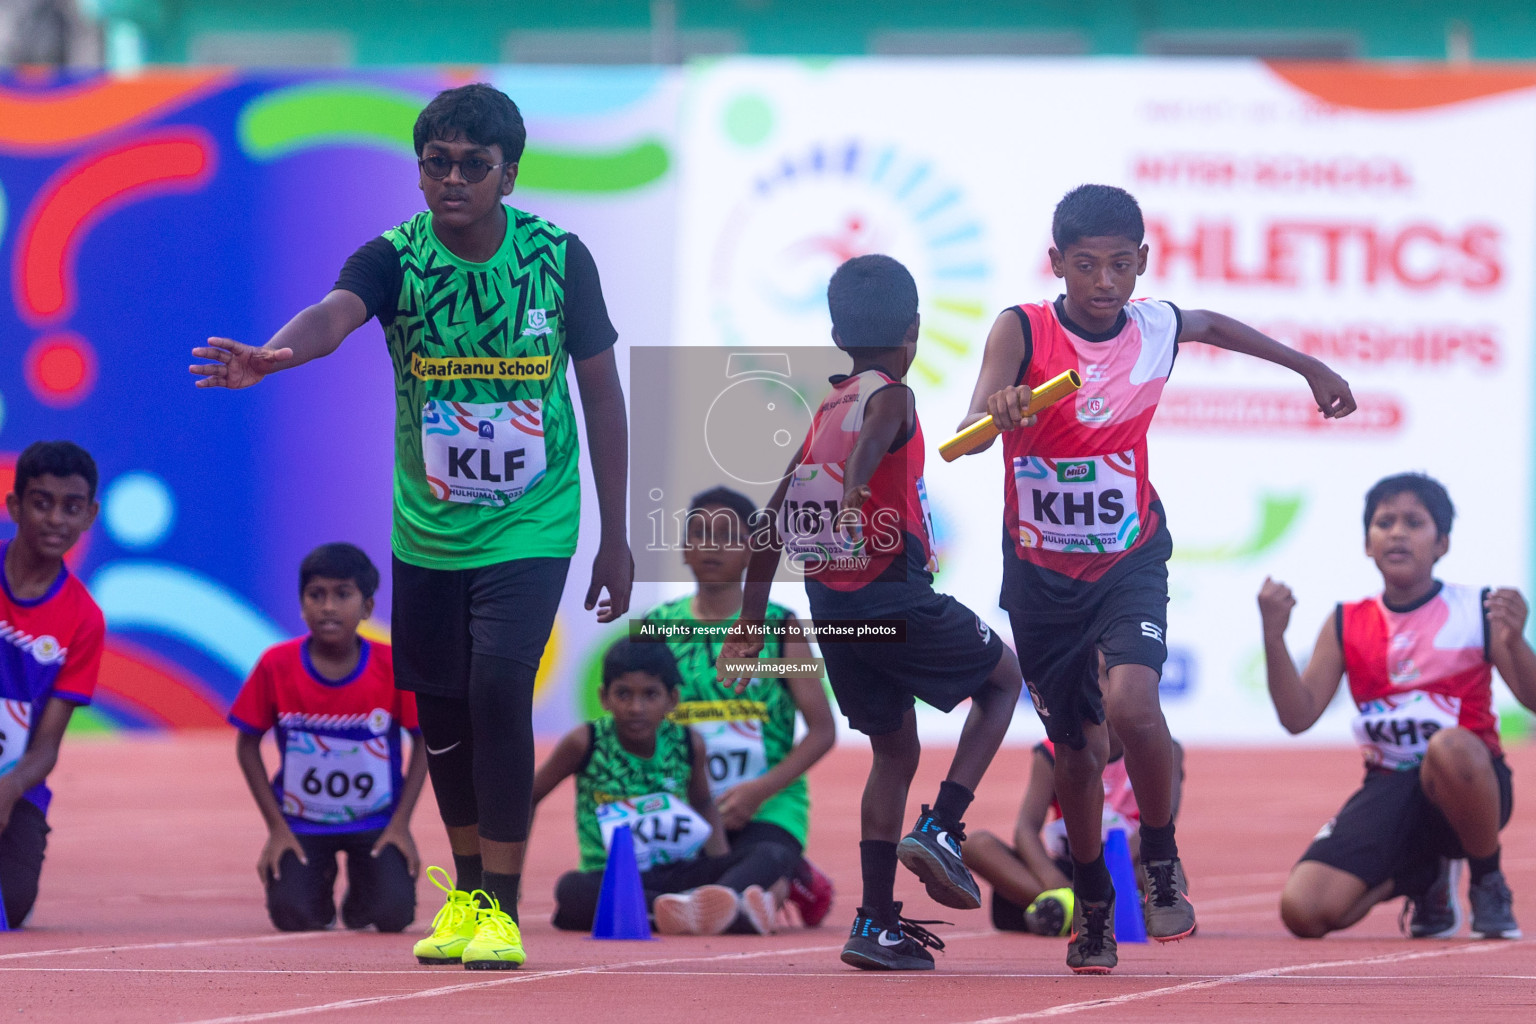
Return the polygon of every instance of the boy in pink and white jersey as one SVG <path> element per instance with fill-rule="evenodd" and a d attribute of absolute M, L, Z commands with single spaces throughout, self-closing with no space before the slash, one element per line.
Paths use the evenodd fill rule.
<path fill-rule="evenodd" d="M 1101 774 L 1108 755 L 1107 712 L 1125 745 L 1126 765 L 1142 812 L 1143 904 L 1148 935 L 1163 942 L 1192 935 L 1196 922 L 1175 840 L 1172 816 L 1173 745 L 1157 696 L 1166 653 L 1167 562 L 1173 548 L 1160 501 L 1149 479 L 1146 434 L 1180 344 L 1195 341 L 1254 356 L 1294 370 L 1305 378 L 1324 417 L 1344 417 L 1356 408 L 1346 382 L 1324 364 L 1226 316 L 1151 299 L 1130 300 L 1148 257 L 1141 210 L 1129 192 L 1106 185 L 1084 185 L 1068 193 L 1055 209 L 1049 258 L 1066 291 L 1054 301 L 1010 307 L 993 323 L 965 426 L 990 414 L 1003 433 L 1005 529 L 1001 605 L 1008 611 L 1019 660 L 1047 733 L 1057 745 L 1055 780 L 1074 859 L 1075 919 L 1066 962 L 1076 973 L 1106 973 L 1117 964 L 1112 885 L 1100 851 Z M 1023 415 L 1031 389 L 1066 370 L 1077 370 L 1084 383 L 1075 395 L 1029 419 Z M 1102 690 L 1095 669 L 1101 652 L 1108 667 Z"/>
<path fill-rule="evenodd" d="M 1461 910 L 1456 889 L 1461 858 L 1469 861 L 1473 935 L 1480 938 L 1519 938 L 1510 892 L 1501 870 L 1499 832 L 1509 819 L 1512 805 L 1511 776 L 1500 747 L 1490 684 L 1494 666 L 1521 704 L 1536 711 L 1536 654 L 1522 636 L 1528 608 L 1519 591 L 1446 584 L 1433 577 L 1433 565 L 1447 553 L 1454 508 L 1443 486 L 1425 475 L 1403 474 L 1379 480 L 1365 498 L 1365 549 L 1383 575 L 1383 590 L 1378 596 L 1339 605 L 1323 626 L 1306 669 L 1298 674 L 1283 640 L 1295 599 L 1287 586 L 1267 578 L 1259 595 L 1271 696 L 1283 726 L 1298 734 L 1317 722 L 1345 674 L 1358 712 L 1354 729 L 1367 763 L 1364 783 L 1315 838 L 1288 878 L 1280 908 L 1286 927 L 1300 937 L 1316 937 L 1355 924 L 1377 903 L 1405 894 L 1414 907 L 1408 933 L 1414 938 L 1451 937 L 1460 930 Z"/>

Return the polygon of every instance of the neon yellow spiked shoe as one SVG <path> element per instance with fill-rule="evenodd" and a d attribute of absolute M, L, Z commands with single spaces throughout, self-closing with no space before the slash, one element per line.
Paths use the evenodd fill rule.
<path fill-rule="evenodd" d="M 525 963 L 526 957 L 518 925 L 507 913 L 501 910 L 497 901 L 486 893 L 477 891 L 474 895 L 481 901 L 473 937 L 463 951 L 462 962 L 465 969 L 482 970 L 515 969 Z"/>
<path fill-rule="evenodd" d="M 426 869 L 429 880 L 446 894 L 446 901 L 433 920 L 433 932 L 415 943 L 413 952 L 419 963 L 429 965 L 461 964 L 465 948 L 475 936 L 479 908 L 473 896 L 452 886 L 447 871 L 440 867 L 431 866 Z"/>

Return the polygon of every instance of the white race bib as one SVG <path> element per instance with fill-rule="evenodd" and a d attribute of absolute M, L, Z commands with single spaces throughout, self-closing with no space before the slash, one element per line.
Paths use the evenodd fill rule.
<path fill-rule="evenodd" d="M 31 702 L 8 699 L 0 700 L 0 776 L 10 772 L 27 750 L 30 732 Z"/>
<path fill-rule="evenodd" d="M 503 506 L 516 501 L 541 480 L 547 469 L 542 401 L 526 399 L 505 403 L 482 404 L 429 399 L 422 410 L 423 451 L 426 477 L 435 497 L 450 502 Z"/>
<path fill-rule="evenodd" d="M 597 805 L 596 814 L 605 850 L 611 847 L 614 832 L 621 826 L 629 825 L 633 838 L 637 862 L 641 871 L 660 865 L 691 859 L 697 855 L 711 834 L 713 828 L 686 802 L 663 792 L 645 796 Z"/>
<path fill-rule="evenodd" d="M 1072 459 L 1048 459 L 1031 456 L 1014 459 L 1013 470 L 1018 503 L 1020 541 L 1023 546 L 1053 551 L 1104 553 L 1124 551 L 1133 544 L 1140 531 L 1134 452 L 1128 451 L 1119 454 Z"/>
<path fill-rule="evenodd" d="M 1430 738 L 1440 730 L 1458 725 L 1461 700 L 1456 697 L 1417 690 L 1386 696 L 1361 705 L 1353 729 L 1368 766 L 1397 770 L 1411 769 L 1422 761 Z"/>
<path fill-rule="evenodd" d="M 840 463 L 803 463 L 796 467 L 781 511 L 781 532 L 790 561 L 822 563 L 858 554 L 862 544 L 859 528 L 855 526 L 852 532 L 835 529 L 844 493 L 843 481 L 845 465 Z"/>
<path fill-rule="evenodd" d="M 337 824 L 361 820 L 390 810 L 393 796 L 388 740 L 381 737 L 364 740 L 341 739 L 298 730 L 288 732 L 283 764 L 283 812 L 287 815 L 318 824 Z"/>
<path fill-rule="evenodd" d="M 707 753 L 707 767 L 711 796 L 715 798 L 737 785 L 765 774 L 768 769 L 763 737 L 763 722 L 759 719 L 741 719 L 743 720 L 699 722 L 690 726 L 704 741 Z"/>
<path fill-rule="evenodd" d="M 1043 826 L 1040 834 L 1042 843 L 1048 855 L 1055 859 L 1064 859 L 1070 856 L 1069 843 L 1064 819 L 1058 817 L 1049 821 Z M 1129 840 L 1137 834 L 1138 823 L 1129 821 L 1119 812 L 1106 808 L 1102 813 L 1101 840 L 1107 841 L 1110 832 L 1115 829 L 1122 829 Z"/>

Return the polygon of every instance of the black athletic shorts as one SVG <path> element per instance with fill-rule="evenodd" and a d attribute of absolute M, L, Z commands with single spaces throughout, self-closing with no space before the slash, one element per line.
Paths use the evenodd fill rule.
<path fill-rule="evenodd" d="M 11 928 L 20 928 L 30 913 L 38 895 L 40 875 L 45 856 L 48 835 L 51 830 L 42 811 L 27 799 L 18 799 L 14 805 L 8 824 L 0 836 L 0 890 L 8 923 Z"/>
<path fill-rule="evenodd" d="M 1389 879 L 1395 880 L 1395 895 L 1421 896 L 1437 874 L 1439 858 L 1461 859 L 1467 856 L 1450 822 L 1422 790 L 1419 767 L 1401 771 L 1368 770 L 1361 788 L 1350 797 L 1335 817 L 1324 825 L 1300 859 L 1329 865 L 1361 879 L 1369 890 Z M 1502 755 L 1492 759 L 1500 796 L 1500 829 L 1508 822 L 1512 809 L 1512 775 Z"/>
<path fill-rule="evenodd" d="M 867 735 L 884 735 L 898 730 L 917 698 L 946 713 L 978 691 L 1002 658 L 1005 644 L 981 618 L 950 596 L 928 592 L 925 598 L 897 611 L 882 611 L 878 618 L 906 620 L 905 642 L 830 642 L 820 645 L 828 678 L 840 710 L 852 728 Z M 813 618 L 843 618 L 818 613 L 813 599 Z"/>
<path fill-rule="evenodd" d="M 1079 581 L 1021 564 L 1010 548 L 1005 553 L 1005 583 L 1001 602 L 1009 618 L 1024 679 L 1050 740 L 1082 750 L 1084 722 L 1102 723 L 1105 717 L 1098 673 L 1098 652 L 1103 651 L 1108 668 L 1128 663 L 1147 666 L 1160 674 L 1166 658 L 1167 561 L 1173 548 L 1165 525 L 1098 581 Z"/>
<path fill-rule="evenodd" d="M 442 570 L 419 567 L 394 557 L 391 633 L 397 689 L 453 698 L 467 697 L 472 656 L 477 654 L 506 658 L 536 670 L 544 651 L 564 589 L 569 563 L 567 558 L 533 558 L 512 560 L 474 569 Z"/>

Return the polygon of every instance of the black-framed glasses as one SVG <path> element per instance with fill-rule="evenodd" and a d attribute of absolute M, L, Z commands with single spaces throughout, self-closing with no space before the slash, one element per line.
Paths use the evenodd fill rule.
<path fill-rule="evenodd" d="M 453 160 L 441 155 L 434 154 L 420 159 L 419 164 L 425 174 L 435 180 L 443 180 L 449 176 L 454 166 L 458 166 L 463 180 L 471 184 L 480 182 L 496 167 L 504 166 L 506 162 L 492 163 L 478 157 L 470 157 L 460 160 Z"/>

